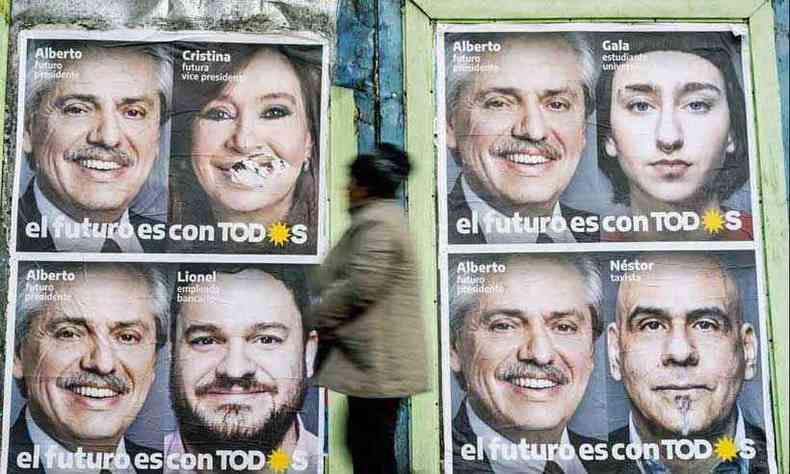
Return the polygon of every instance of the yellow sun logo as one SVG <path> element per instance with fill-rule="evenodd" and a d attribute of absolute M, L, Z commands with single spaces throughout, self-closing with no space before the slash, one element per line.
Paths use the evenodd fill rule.
<path fill-rule="evenodd" d="M 277 473 L 281 473 L 286 471 L 290 464 L 290 455 L 284 450 L 279 448 L 271 452 L 269 459 L 269 465 L 272 470 Z"/>
<path fill-rule="evenodd" d="M 269 240 L 276 246 L 284 246 L 290 237 L 290 230 L 286 223 L 279 222 L 275 222 L 270 226 L 268 230 L 269 234 Z"/>
<path fill-rule="evenodd" d="M 714 453 L 718 456 L 720 460 L 727 462 L 732 460 L 736 458 L 738 453 L 738 449 L 733 438 L 725 436 L 718 439 L 714 445 Z"/>
<path fill-rule="evenodd" d="M 702 218 L 703 225 L 705 230 L 710 233 L 714 234 L 719 232 L 723 230 L 724 226 L 724 219 L 722 215 L 718 209 L 708 209 L 704 214 Z"/>

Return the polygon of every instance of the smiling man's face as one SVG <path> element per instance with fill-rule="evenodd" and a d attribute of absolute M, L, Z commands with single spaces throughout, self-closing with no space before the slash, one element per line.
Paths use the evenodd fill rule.
<path fill-rule="evenodd" d="M 316 347 L 315 335 L 304 341 L 301 314 L 290 291 L 281 281 L 259 270 L 247 270 L 235 274 L 218 273 L 216 287 L 218 296 L 208 303 L 186 303 L 181 308 L 176 329 L 172 380 L 175 411 L 184 435 L 185 426 L 191 435 L 203 433 L 205 439 L 231 442 L 283 436 L 292 426 L 303 399 L 304 380 L 312 374 L 312 363 Z M 275 438 L 273 448 L 280 442 Z"/>
<path fill-rule="evenodd" d="M 154 378 L 156 359 L 156 323 L 148 285 L 135 276 L 110 269 L 94 269 L 78 276 L 75 282 L 55 284 L 56 292 L 65 296 L 64 300 L 47 306 L 43 314 L 36 315 L 14 361 L 14 378 L 24 378 L 30 410 L 36 423 L 55 439 L 67 446 L 114 448 L 142 407 Z"/>
<path fill-rule="evenodd" d="M 474 410 L 489 426 L 516 442 L 528 431 L 543 431 L 559 435 L 573 415 L 585 392 L 593 367 L 593 339 L 592 318 L 585 296 L 587 292 L 581 274 L 570 265 L 543 260 L 527 260 L 507 264 L 507 273 L 489 279 L 488 286 L 501 285 L 502 291 L 482 296 L 477 307 L 465 316 L 463 325 L 451 352 L 452 371 L 462 373 L 467 385 L 469 401 Z"/>
<path fill-rule="evenodd" d="M 757 341 L 751 325 L 742 321 L 737 304 L 738 293 L 731 278 L 724 273 L 717 262 L 711 259 L 683 256 L 660 259 L 651 271 L 642 273 L 639 282 L 624 282 L 619 289 L 617 304 L 617 322 L 610 325 L 608 334 L 609 356 L 613 377 L 623 382 L 631 400 L 637 422 L 655 431 L 686 435 L 710 430 L 716 427 L 730 416 L 743 381 L 753 378 L 755 371 Z"/>
<path fill-rule="evenodd" d="M 23 149 L 32 159 L 38 184 L 49 200 L 76 221 L 88 216 L 93 221 L 114 220 L 121 216 L 142 188 L 159 154 L 161 108 L 158 66 L 153 58 L 128 48 L 87 50 L 82 58 L 66 65 L 63 70 L 73 76 L 58 81 L 55 86 L 42 97 L 41 102 L 25 127 Z"/>
<path fill-rule="evenodd" d="M 566 41 L 559 38 L 538 38 L 508 40 L 503 44 L 501 52 L 491 53 L 486 58 L 499 69 L 478 74 L 464 87 L 454 108 L 447 130 L 448 145 L 460 159 L 464 176 L 475 192 L 493 206 L 505 210 L 534 209 L 551 209 L 572 179 L 585 146 L 585 98 L 582 83 L 583 73 L 579 56 Z"/>

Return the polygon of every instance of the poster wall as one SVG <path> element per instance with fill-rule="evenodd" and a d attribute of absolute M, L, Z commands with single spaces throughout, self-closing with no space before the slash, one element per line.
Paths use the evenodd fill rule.
<path fill-rule="evenodd" d="M 8 305 L 1 472 L 50 472 L 291 472 L 322 473 L 325 455 L 324 392 L 311 384 L 318 340 L 305 321 L 317 296 L 308 277 L 324 253 L 326 233 L 322 228 L 326 202 L 323 180 L 327 100 L 327 49 L 320 41 L 296 37 L 200 33 L 40 32 L 21 32 L 18 153 L 13 212 L 12 273 Z"/>
<path fill-rule="evenodd" d="M 739 25 L 572 25 L 440 25 L 437 33 L 439 146 L 438 185 L 445 473 L 542 473 L 777 472 L 774 455 L 762 269 L 758 255 L 759 221 L 751 179 L 755 164 L 750 137 L 748 39 Z"/>

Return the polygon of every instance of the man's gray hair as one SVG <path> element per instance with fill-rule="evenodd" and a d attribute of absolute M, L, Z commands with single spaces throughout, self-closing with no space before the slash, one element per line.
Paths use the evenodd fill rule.
<path fill-rule="evenodd" d="M 462 258 L 451 261 L 449 272 L 450 283 L 449 288 L 450 305 L 449 310 L 450 342 L 454 347 L 463 328 L 466 317 L 478 308 L 480 295 L 467 292 L 458 295 L 458 264 L 464 262 L 471 262 L 477 265 L 485 265 L 495 261 L 500 262 L 506 266 L 517 263 L 540 260 L 557 265 L 566 265 L 574 267 L 582 277 L 586 291 L 586 303 L 590 312 L 594 341 L 602 333 L 603 327 L 602 317 L 603 289 L 599 267 L 595 260 L 583 254 L 545 254 L 541 255 L 511 254 L 501 259 L 494 258 L 490 255 L 474 256 L 467 255 Z M 491 273 L 486 275 L 486 281 L 499 274 Z M 547 280 L 546 284 L 554 284 Z"/>
<path fill-rule="evenodd" d="M 25 102 L 25 127 L 34 125 L 32 119 L 39 110 L 44 97 L 55 88 L 62 79 L 49 77 L 41 77 L 33 72 L 36 61 L 34 52 L 39 48 L 46 48 L 61 49 L 72 48 L 80 51 L 84 54 L 89 53 L 97 54 L 100 58 L 102 52 L 121 49 L 135 52 L 153 59 L 157 66 L 157 80 L 160 103 L 160 122 L 163 126 L 168 119 L 173 95 L 173 60 L 168 46 L 154 43 L 100 42 L 90 42 L 66 40 L 31 40 L 28 49 L 26 69 Z M 79 60 L 67 59 L 59 61 L 63 64 L 71 63 Z"/>
<path fill-rule="evenodd" d="M 475 42 L 486 42 L 490 41 L 501 44 L 516 37 L 527 40 L 553 39 L 566 41 L 573 51 L 577 53 L 582 72 L 582 86 L 585 98 L 585 113 L 589 117 L 595 109 L 595 94 L 598 77 L 600 72 L 595 57 L 593 48 L 587 35 L 579 32 L 511 33 L 497 32 L 499 33 L 468 33 L 447 35 L 445 45 L 446 57 L 445 62 L 446 84 L 446 110 L 448 123 L 452 123 L 458 105 L 465 89 L 473 79 L 475 73 L 470 71 L 455 71 L 450 60 L 453 42 L 463 39 L 474 38 Z M 525 74 L 540 74 L 540 71 L 524 71 Z M 551 62 L 551 57 L 546 59 Z"/>
<path fill-rule="evenodd" d="M 74 263 L 39 263 L 24 265 L 20 264 L 17 279 L 17 293 L 14 351 L 18 357 L 36 318 L 46 312 L 50 305 L 59 303 L 47 301 L 45 290 L 39 280 L 27 278 L 29 272 L 39 270 L 60 273 L 64 271 L 75 274 L 75 281 L 79 284 L 91 284 L 86 279 L 91 272 L 109 269 L 128 274 L 136 280 L 142 279 L 147 282 L 156 326 L 156 346 L 157 352 L 166 343 L 170 320 L 169 287 L 164 273 L 156 266 L 149 264 L 145 265 L 136 263 L 100 263 L 96 262 Z M 101 308 L 103 312 L 112 308 Z"/>

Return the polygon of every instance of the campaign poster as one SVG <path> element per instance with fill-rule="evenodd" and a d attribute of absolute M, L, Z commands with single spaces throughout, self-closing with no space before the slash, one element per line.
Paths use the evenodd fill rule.
<path fill-rule="evenodd" d="M 445 473 L 507 472 L 519 473 L 714 472 L 775 473 L 765 314 L 760 299 L 753 251 L 647 251 L 643 252 L 567 252 L 449 253 L 442 310 L 444 335 L 444 399 Z"/>
<path fill-rule="evenodd" d="M 749 74 L 746 31 L 741 25 L 655 25 L 651 27 L 588 24 L 579 26 L 521 25 L 445 25 L 437 36 L 439 90 L 437 100 L 439 151 L 438 173 L 440 240 L 448 245 L 554 244 L 590 244 L 600 242 L 705 241 L 754 241 L 754 203 L 750 177 L 755 161 L 750 150 Z"/>
<path fill-rule="evenodd" d="M 445 472 L 457 473 L 490 472 L 582 473 L 669 472 L 777 473 L 768 374 L 767 329 L 759 232 L 752 137 L 747 32 L 741 25 L 656 24 L 480 25 L 441 25 L 437 28 L 439 153 L 437 182 Z"/>
<path fill-rule="evenodd" d="M 12 268 L 12 295 L 9 310 L 1 466 L 4 472 L 155 472 L 164 473 L 269 471 L 323 473 L 324 445 L 324 404 L 318 388 L 310 385 L 318 336 L 306 329 L 305 318 L 314 294 L 304 275 L 311 267 L 292 264 L 159 264 L 140 262 L 59 261 L 55 262 L 20 262 Z"/>
<path fill-rule="evenodd" d="M 94 253 L 240 255 L 261 262 L 274 255 L 284 262 L 318 262 L 326 247 L 324 157 L 326 150 L 327 71 L 328 49 L 322 41 L 298 37 L 180 32 L 72 32 L 29 31 L 20 33 L 20 51 L 16 181 L 14 191 L 12 246 L 17 252 L 90 254 Z"/>

